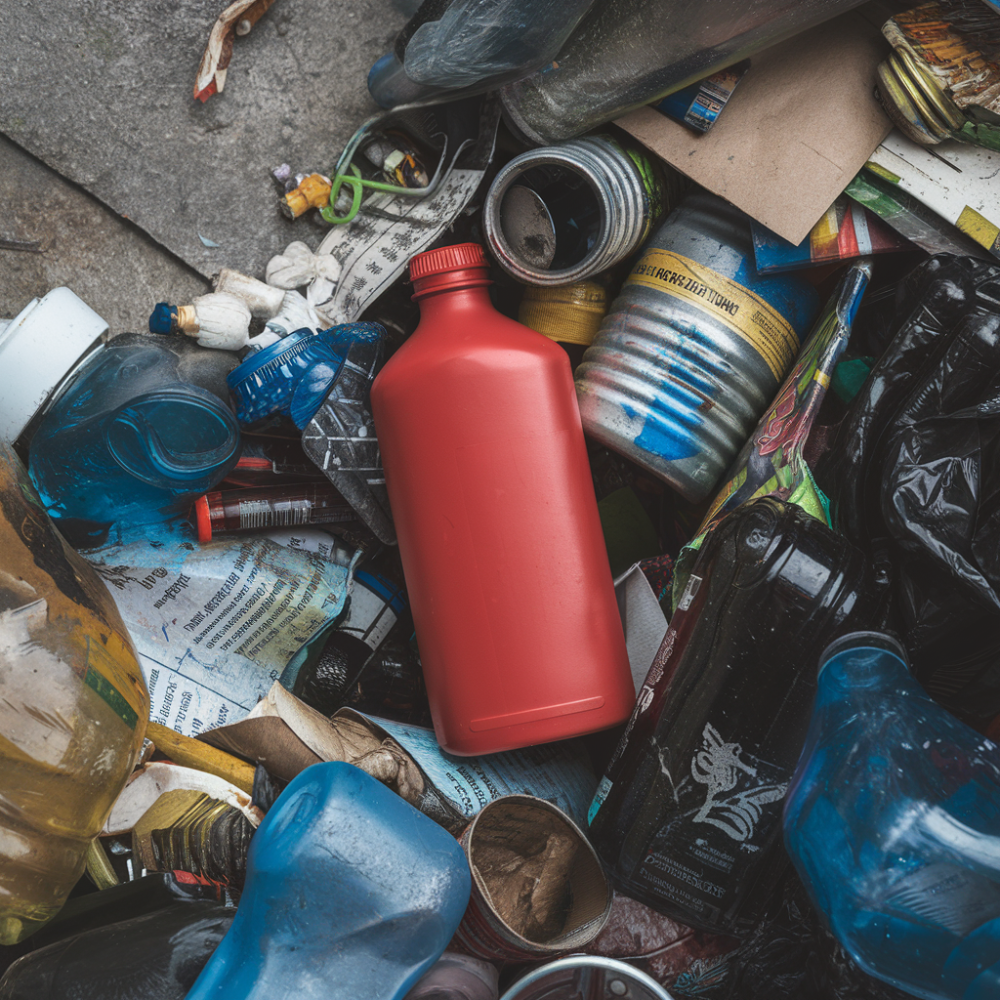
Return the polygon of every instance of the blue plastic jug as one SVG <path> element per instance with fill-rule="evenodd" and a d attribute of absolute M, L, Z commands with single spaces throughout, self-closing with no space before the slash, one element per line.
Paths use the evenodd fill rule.
<path fill-rule="evenodd" d="M 182 339 L 128 333 L 113 340 L 72 375 L 38 427 L 30 445 L 30 475 L 50 516 L 58 520 L 75 519 L 105 525 L 120 522 L 139 524 L 158 522 L 186 510 L 198 496 L 213 488 L 235 466 L 240 454 L 239 425 L 229 407 L 225 376 L 236 359 L 230 353 L 200 348 Z"/>
<path fill-rule="evenodd" d="M 254 835 L 249 853 L 245 888 L 234 923 L 185 1000 L 400 1000 L 440 956 L 462 919 L 470 895 L 471 877 L 465 854 L 451 835 L 368 774 L 349 764 L 338 762 L 309 766 L 289 784 Z"/>
<path fill-rule="evenodd" d="M 834 642 L 822 655 L 812 726 L 785 805 L 785 843 L 809 894 L 842 945 L 866 972 L 926 1000 L 994 1000 L 1000 996 L 1000 749 L 937 705 L 909 675 L 902 646 L 880 633 L 853 633 Z"/>

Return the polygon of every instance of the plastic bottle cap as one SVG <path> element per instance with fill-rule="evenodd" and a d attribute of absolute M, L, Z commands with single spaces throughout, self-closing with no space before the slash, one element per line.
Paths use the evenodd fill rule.
<path fill-rule="evenodd" d="M 520 305 L 518 318 L 520 322 L 555 341 L 589 346 L 595 338 L 608 306 L 606 290 L 600 285 L 592 282 L 581 282 L 566 286 L 527 286 Z"/>
<path fill-rule="evenodd" d="M 195 501 L 194 508 L 198 539 L 199 543 L 203 544 L 211 541 L 213 536 L 210 509 L 207 495 L 202 495 Z"/>
<path fill-rule="evenodd" d="M 0 402 L 0 439 L 14 443 L 62 380 L 98 344 L 109 325 L 69 288 L 59 287 L 51 290 L 40 299 L 33 299 L 0 333 L 0 371 L 9 373 Z"/>
<path fill-rule="evenodd" d="M 172 331 L 173 318 L 176 314 L 176 308 L 165 302 L 159 302 L 155 307 L 149 318 L 148 324 L 150 333 L 169 335 Z"/>
<path fill-rule="evenodd" d="M 409 262 L 409 274 L 412 282 L 431 275 L 468 268 L 487 268 L 489 264 L 482 246 L 475 243 L 466 243 L 440 248 L 415 255 Z"/>

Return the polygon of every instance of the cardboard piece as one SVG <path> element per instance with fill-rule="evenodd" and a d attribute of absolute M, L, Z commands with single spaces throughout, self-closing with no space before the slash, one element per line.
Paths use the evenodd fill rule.
<path fill-rule="evenodd" d="M 872 154 L 866 168 L 914 197 L 996 257 L 1000 257 L 1000 152 L 952 141 L 943 143 L 932 151 L 911 141 L 895 129 Z"/>
<path fill-rule="evenodd" d="M 731 202 L 768 228 L 796 245 L 802 242 L 889 132 L 892 125 L 873 96 L 877 66 L 890 49 L 875 25 L 858 12 L 847 13 L 753 57 L 751 68 L 727 104 L 726 111 L 709 133 L 699 136 L 649 107 L 630 112 L 615 123 L 664 160 L 712 192 Z"/>

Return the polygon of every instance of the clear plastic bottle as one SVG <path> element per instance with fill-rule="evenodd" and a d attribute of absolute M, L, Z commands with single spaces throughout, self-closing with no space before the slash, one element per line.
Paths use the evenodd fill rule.
<path fill-rule="evenodd" d="M 54 528 L 12 449 L 0 442 L 0 784 L 0 944 L 15 944 L 56 914 L 85 867 L 86 853 L 128 777 L 143 742 L 150 702 L 133 646 L 107 589 L 90 566 L 66 546 Z"/>
<path fill-rule="evenodd" d="M 1000 995 L 1000 748 L 937 706 L 910 675 L 902 646 L 881 633 L 852 633 L 834 642 L 822 655 L 811 728 L 786 803 L 784 821 L 786 846 L 808 891 L 839 941 L 866 972 L 926 1000 L 992 1000 Z"/>

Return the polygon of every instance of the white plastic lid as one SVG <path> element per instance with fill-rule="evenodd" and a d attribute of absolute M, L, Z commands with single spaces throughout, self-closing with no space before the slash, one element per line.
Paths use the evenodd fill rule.
<path fill-rule="evenodd" d="M 91 349 L 108 329 L 108 324 L 92 309 L 67 287 L 59 287 L 51 290 L 40 299 L 34 299 L 6 326 L 0 325 L 0 440 L 14 442 L 63 379 Z"/>

